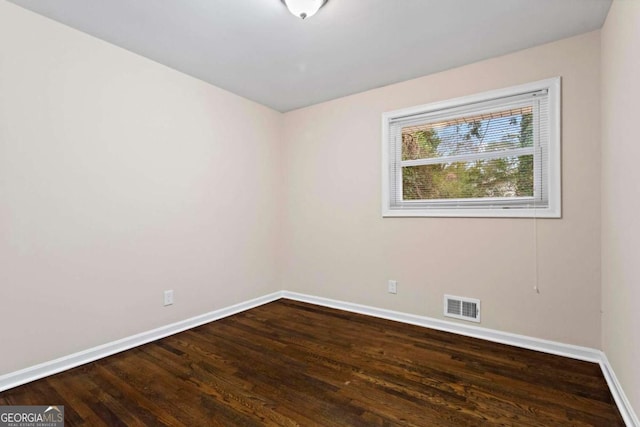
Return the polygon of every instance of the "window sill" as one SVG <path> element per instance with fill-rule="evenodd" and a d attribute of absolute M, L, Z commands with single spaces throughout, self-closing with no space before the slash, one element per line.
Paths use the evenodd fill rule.
<path fill-rule="evenodd" d="M 382 214 L 383 218 L 403 217 L 439 217 L 454 218 L 456 217 L 467 218 L 561 218 L 561 214 L 560 209 L 545 208 L 543 209 L 530 209 L 514 208 L 492 209 L 470 208 L 468 209 L 383 209 Z"/>

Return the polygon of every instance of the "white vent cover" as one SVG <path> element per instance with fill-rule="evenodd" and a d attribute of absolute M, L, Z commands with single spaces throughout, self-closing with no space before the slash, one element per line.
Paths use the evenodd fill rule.
<path fill-rule="evenodd" d="M 480 323 L 480 300 L 476 299 L 448 295 L 444 295 L 444 316 L 465 320 L 476 322 Z"/>

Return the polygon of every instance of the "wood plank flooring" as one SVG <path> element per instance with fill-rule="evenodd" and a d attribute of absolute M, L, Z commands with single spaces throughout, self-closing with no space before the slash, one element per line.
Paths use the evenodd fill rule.
<path fill-rule="evenodd" d="M 0 393 L 0 405 L 19 404 L 64 404 L 66 426 L 264 426 L 573 426 L 624 426 L 598 365 L 398 323 L 283 299 L 29 384 Z"/>

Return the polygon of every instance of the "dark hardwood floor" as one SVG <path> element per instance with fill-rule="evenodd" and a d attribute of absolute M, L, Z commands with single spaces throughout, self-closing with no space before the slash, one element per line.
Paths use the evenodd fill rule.
<path fill-rule="evenodd" d="M 492 425 L 515 426 L 624 426 L 598 365 L 404 324 L 287 300 L 275 302 L 1 393 L 0 404 L 64 404 L 67 426 L 130 426 L 139 425 L 162 426 L 267 426 L 471 426 Z"/>

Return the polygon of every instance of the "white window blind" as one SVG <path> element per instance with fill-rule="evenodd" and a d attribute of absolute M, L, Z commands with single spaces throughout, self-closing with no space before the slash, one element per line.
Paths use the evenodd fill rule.
<path fill-rule="evenodd" d="M 560 217 L 559 128 L 559 78 L 531 84 L 389 113 L 383 114 L 383 216 L 537 216 Z"/>

